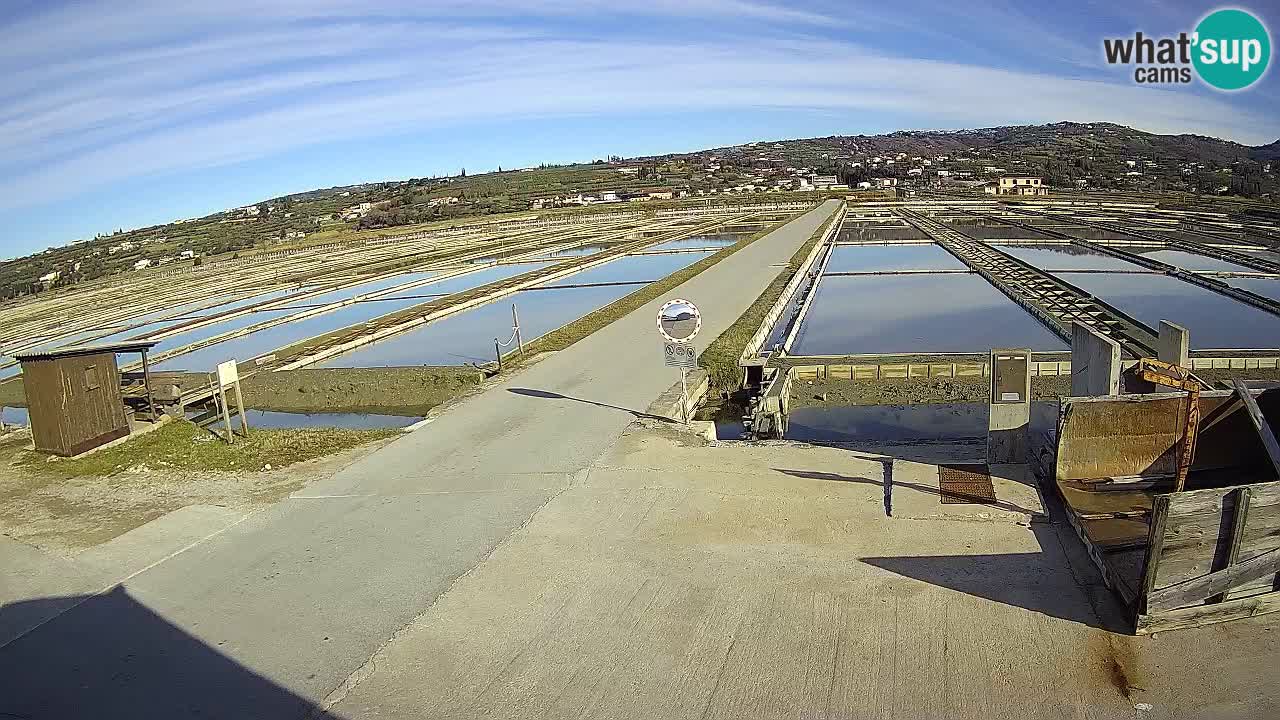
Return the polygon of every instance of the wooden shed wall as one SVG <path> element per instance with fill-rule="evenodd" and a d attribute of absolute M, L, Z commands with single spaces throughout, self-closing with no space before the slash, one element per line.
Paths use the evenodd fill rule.
<path fill-rule="evenodd" d="M 64 456 L 76 455 L 127 434 L 129 430 L 120 390 L 120 380 L 114 353 L 100 353 L 23 362 L 23 374 L 33 438 L 37 449 Z"/>

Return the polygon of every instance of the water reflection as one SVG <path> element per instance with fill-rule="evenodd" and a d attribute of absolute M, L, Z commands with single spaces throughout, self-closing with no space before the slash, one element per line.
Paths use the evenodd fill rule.
<path fill-rule="evenodd" d="M 505 341 L 512 335 L 511 305 L 516 303 L 524 340 L 528 342 L 639 289 L 640 283 L 606 286 L 527 290 L 473 309 L 449 316 L 379 342 L 360 347 L 324 363 L 319 367 L 374 367 L 428 365 L 454 365 L 495 361 L 494 337 Z M 704 257 L 708 253 L 680 253 L 668 255 L 628 256 L 567 277 L 549 281 L 545 285 L 647 281 L 661 278 Z"/>
<path fill-rule="evenodd" d="M 1062 279 L 1079 287 L 1155 329 L 1163 318 L 1189 329 L 1191 347 L 1197 349 L 1262 348 L 1280 348 L 1280 317 L 1204 288 L 1164 275 L 1125 275 L 1058 273 Z"/>
<path fill-rule="evenodd" d="M 1229 277 L 1220 279 L 1232 287 L 1248 291 L 1280 302 L 1280 278 L 1234 278 Z"/>
<path fill-rule="evenodd" d="M 825 272 L 878 272 L 902 270 L 931 270 L 952 269 L 965 270 L 966 266 L 943 248 L 935 244 L 898 245 L 836 245 L 825 268 Z"/>
<path fill-rule="evenodd" d="M 246 410 L 246 418 L 251 428 L 282 429 L 309 428 L 370 429 L 389 429 L 406 427 L 422 419 L 418 417 L 365 413 L 314 413 L 310 414 L 259 410 Z"/>
<path fill-rule="evenodd" d="M 722 233 L 696 236 L 667 241 L 643 249 L 647 251 L 678 250 L 695 248 L 722 247 L 734 244 L 745 236 L 741 234 Z"/>
<path fill-rule="evenodd" d="M 1068 244 L 1038 244 L 1036 245 L 999 245 L 998 249 L 1037 268 L 1051 270 L 1144 270 L 1142 266 L 1076 245 Z"/>
<path fill-rule="evenodd" d="M 1226 271 L 1235 272 L 1249 272 L 1253 269 L 1238 264 L 1195 253 L 1169 249 L 1151 250 L 1138 249 L 1134 251 L 1146 257 L 1186 270 Z"/>
<path fill-rule="evenodd" d="M 460 292 L 551 265 L 545 262 L 493 267 L 399 291 L 368 302 L 361 302 L 303 319 L 291 321 L 174 357 L 157 364 L 156 368 L 162 370 L 208 371 L 227 359 L 249 360 L 300 341 L 430 301 L 426 296 Z M 257 312 L 167 338 L 157 347 L 158 351 L 174 348 L 272 319 L 299 312 L 296 308 Z M 381 289 L 432 276 L 414 272 L 409 279 L 398 275 L 399 282 L 388 285 L 383 281 L 375 284 Z M 322 297 L 307 300 L 306 305 L 318 304 Z M 365 292 L 372 292 L 371 284 L 364 284 Z M 330 293 L 324 298 L 332 302 L 335 295 Z"/>
<path fill-rule="evenodd" d="M 1067 344 L 977 275 L 945 274 L 897 276 L 827 277 L 822 280 L 808 314 L 804 318 L 792 353 L 800 355 L 984 351 L 994 347 L 1029 347 L 1035 350 L 1063 350 Z"/>
<path fill-rule="evenodd" d="M 870 441 L 874 442 L 937 441 L 972 440 L 986 437 L 989 418 L 988 404 L 960 403 L 939 403 L 935 404 L 815 407 L 796 408 L 788 417 L 787 439 L 817 443 Z M 1031 430 L 1035 432 L 1053 427 L 1057 419 L 1057 402 L 1032 402 Z"/>
<path fill-rule="evenodd" d="M 898 240 L 927 239 L 925 235 L 915 227 L 904 226 L 857 227 L 846 225 L 839 235 L 838 242 L 869 242 Z"/>

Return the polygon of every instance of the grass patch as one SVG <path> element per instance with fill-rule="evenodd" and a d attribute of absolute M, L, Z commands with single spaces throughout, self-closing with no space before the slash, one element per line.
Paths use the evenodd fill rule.
<path fill-rule="evenodd" d="M 752 235 L 722 249 L 658 281 L 649 284 L 640 289 L 582 317 L 525 345 L 525 357 L 531 357 L 539 353 L 562 350 L 650 302 L 663 296 L 675 288 L 794 219 L 797 215 L 773 224 Z M 504 366 L 509 363 L 513 366 L 519 364 L 519 355 L 518 351 L 503 357 Z"/>
<path fill-rule="evenodd" d="M 699 358 L 699 364 L 708 371 L 711 392 L 738 390 L 741 377 L 739 362 L 743 350 L 764 320 L 765 316 L 780 296 L 792 277 L 835 219 L 834 212 L 793 255 L 785 267 L 737 320 L 702 352 Z"/>
<path fill-rule="evenodd" d="M 228 444 L 188 421 L 175 421 L 130 441 L 80 458 L 48 461 L 43 454 L 30 453 L 21 462 L 31 468 L 68 476 L 106 476 L 143 465 L 153 469 L 204 471 L 259 471 L 269 464 L 274 469 L 328 455 L 399 434 L 398 430 L 297 429 L 251 429 L 248 439 L 237 437 L 233 446 Z"/>

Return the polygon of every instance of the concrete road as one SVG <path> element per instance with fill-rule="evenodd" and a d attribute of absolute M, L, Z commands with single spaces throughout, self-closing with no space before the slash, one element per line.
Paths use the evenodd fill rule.
<path fill-rule="evenodd" d="M 360 680 L 367 659 L 576 479 L 615 443 L 627 425 L 678 377 L 662 365 L 654 320 L 660 301 L 630 314 L 579 343 L 444 413 L 438 420 L 323 482 L 135 575 L 115 591 L 92 596 L 34 599 L 6 610 L 40 617 L 75 606 L 0 649 L 0 716 L 43 718 L 180 717 L 303 717 L 344 682 Z M 838 204 L 831 200 L 672 291 L 699 304 L 704 316 L 701 347 L 730 325 Z"/>
<path fill-rule="evenodd" d="M 664 428 L 632 427 L 579 483 L 556 497 L 371 659 L 331 707 L 333 717 L 366 720 L 717 718 L 825 719 L 1153 720 L 1275 717 L 1280 685 L 1274 669 L 1280 620 L 1270 616 L 1141 638 L 1108 632 L 1119 625 L 1118 610 L 1060 511 L 1056 524 L 984 505 L 941 505 L 935 465 L 915 460 L 917 447 L 899 447 L 887 457 L 839 448 L 783 444 L 703 447 Z M 1030 496 L 997 482 L 997 497 L 1034 505 Z M 884 512 L 886 484 L 895 512 Z"/>

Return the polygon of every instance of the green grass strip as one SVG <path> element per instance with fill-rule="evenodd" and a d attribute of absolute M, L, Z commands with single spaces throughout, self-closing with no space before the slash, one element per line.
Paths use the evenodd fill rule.
<path fill-rule="evenodd" d="M 43 453 L 29 453 L 23 462 L 28 468 L 64 476 L 108 476 L 138 466 L 160 469 L 199 471 L 259 471 L 269 464 L 275 469 L 320 457 L 399 434 L 400 430 L 356 430 L 329 428 L 289 429 L 251 429 L 248 438 L 237 437 L 234 444 L 228 444 L 188 421 L 178 420 L 122 444 L 78 458 L 49 461 Z"/>

